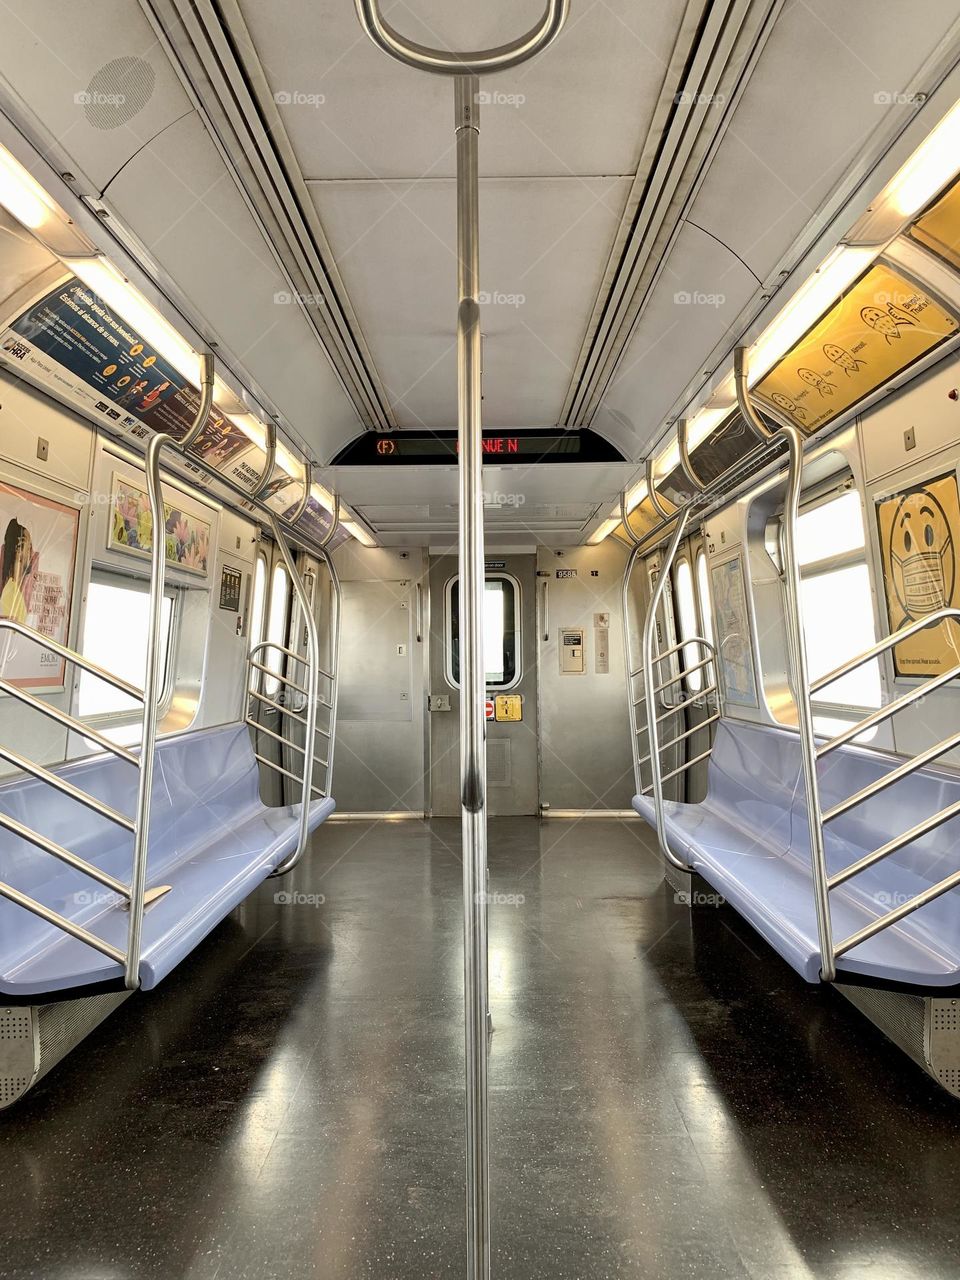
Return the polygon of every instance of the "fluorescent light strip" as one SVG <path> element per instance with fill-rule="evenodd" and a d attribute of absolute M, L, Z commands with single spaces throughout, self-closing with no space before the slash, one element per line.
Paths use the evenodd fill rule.
<path fill-rule="evenodd" d="M 63 261 L 81 280 L 167 361 L 196 387 L 200 385 L 200 356 L 193 347 L 130 282 L 104 257 L 78 258 L 64 257 Z"/>
<path fill-rule="evenodd" d="M 960 101 L 946 114 L 884 189 L 879 201 L 888 206 L 902 221 L 911 218 L 922 210 L 930 201 L 960 170 Z"/>

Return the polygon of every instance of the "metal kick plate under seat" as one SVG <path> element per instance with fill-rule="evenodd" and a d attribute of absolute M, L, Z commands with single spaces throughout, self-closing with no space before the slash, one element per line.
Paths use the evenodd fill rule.
<path fill-rule="evenodd" d="M 960 1096 L 960 1002 L 956 999 L 945 999 L 929 998 L 925 1032 L 925 1051 L 930 1070 L 945 1088 Z"/>
<path fill-rule="evenodd" d="M 20 1098 L 34 1081 L 39 1069 L 39 1040 L 37 1022 L 32 1007 L 0 1007 L 0 1109 L 9 1106 Z"/>

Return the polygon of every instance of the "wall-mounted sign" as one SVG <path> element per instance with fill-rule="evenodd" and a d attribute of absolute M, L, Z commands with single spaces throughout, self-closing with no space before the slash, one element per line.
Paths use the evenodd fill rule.
<path fill-rule="evenodd" d="M 918 287 L 885 264 L 874 265 L 754 388 L 755 394 L 809 435 L 957 333 L 960 321 Z"/>
<path fill-rule="evenodd" d="M 112 515 L 108 529 L 108 549 L 121 551 L 141 557 L 149 557 L 153 543 L 153 524 L 148 494 L 144 490 L 115 472 L 112 483 Z M 165 517 L 165 549 L 167 562 L 181 569 L 204 575 L 208 572 L 211 523 L 167 501 L 164 505 Z"/>
<path fill-rule="evenodd" d="M 623 455 L 601 436 L 589 429 L 563 430 L 525 429 L 508 434 L 493 432 L 484 433 L 482 439 L 482 460 L 503 464 L 606 462 L 624 461 Z M 333 465 L 457 465 L 458 437 L 455 431 L 420 432 L 401 431 L 387 435 L 365 432 L 350 443 L 333 461 Z"/>
<path fill-rule="evenodd" d="M 495 718 L 497 722 L 522 722 L 522 699 L 521 695 L 505 694 L 495 696 Z"/>
<path fill-rule="evenodd" d="M 221 578 L 219 608 L 239 613 L 242 581 L 242 573 L 239 569 L 226 565 L 222 567 Z"/>
<path fill-rule="evenodd" d="M 559 580 L 576 578 L 578 575 L 578 570 L 575 568 L 558 568 L 556 571 L 556 578 Z"/>
<path fill-rule="evenodd" d="M 945 607 L 960 607 L 960 576 L 957 561 L 960 538 L 960 498 L 956 474 L 951 472 L 877 500 L 877 513 L 886 600 L 890 633 Z M 894 647 L 896 676 L 929 677 L 944 673 L 960 661 L 960 626 L 951 620 L 922 631 Z"/>
<path fill-rule="evenodd" d="M 19 622 L 64 645 L 68 640 L 79 518 L 78 510 L 6 483 L 0 483 L 0 617 Z M 63 685 L 65 662 L 55 653 L 11 632 L 0 631 L 0 675 L 20 688 Z"/>
<path fill-rule="evenodd" d="M 725 701 L 755 708 L 758 703 L 746 597 L 741 557 L 739 553 L 712 568 L 711 581 L 714 619 Z"/>

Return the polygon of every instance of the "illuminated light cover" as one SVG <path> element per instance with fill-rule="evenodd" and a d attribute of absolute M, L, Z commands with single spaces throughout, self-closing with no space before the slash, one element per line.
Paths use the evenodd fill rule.
<path fill-rule="evenodd" d="M 196 387 L 200 386 L 200 356 L 193 347 L 136 288 L 130 281 L 103 257 L 79 258 L 64 257 L 65 265 L 112 309 L 118 313 L 140 336 Z"/>
<path fill-rule="evenodd" d="M 356 540 L 366 547 L 370 548 L 378 546 L 376 541 L 367 531 L 364 527 L 357 522 L 352 520 L 343 520 L 341 523 L 343 528 Z"/>
<path fill-rule="evenodd" d="M 755 394 L 807 434 L 811 434 L 899 374 L 960 330 L 960 320 L 892 268 L 878 263 L 857 283 L 755 387 Z"/>
<path fill-rule="evenodd" d="M 4 148 L 0 146 L 0 202 L 14 218 L 29 230 L 39 230 L 55 211 L 46 193 L 23 166 Z"/>
<path fill-rule="evenodd" d="M 884 189 L 879 200 L 900 221 L 912 217 L 927 205 L 940 189 L 955 176 L 960 168 L 960 101 L 951 108 Z"/>
<path fill-rule="evenodd" d="M 305 464 L 295 456 L 283 442 L 278 439 L 276 453 L 276 462 L 290 479 L 303 481 L 305 473 Z"/>
<path fill-rule="evenodd" d="M 615 516 L 611 516 L 605 519 L 590 536 L 587 540 L 587 545 L 597 545 L 603 542 L 621 523 L 619 513 Z"/>
<path fill-rule="evenodd" d="M 751 387 L 787 353 L 865 270 L 876 257 L 876 248 L 839 245 L 831 252 L 813 275 L 808 279 L 768 326 L 753 345 L 749 354 L 749 383 Z"/>

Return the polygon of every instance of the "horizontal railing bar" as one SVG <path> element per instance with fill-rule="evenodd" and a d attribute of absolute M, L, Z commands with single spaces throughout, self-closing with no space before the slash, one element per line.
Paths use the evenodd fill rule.
<path fill-rule="evenodd" d="M 896 714 L 954 679 L 960 671 L 960 663 L 945 673 L 917 686 L 886 706 L 880 708 L 816 749 L 818 759 L 856 738 L 859 734 L 882 723 Z"/>
<path fill-rule="evenodd" d="M 678 674 L 672 677 L 660 684 L 654 687 L 654 693 L 660 692 L 674 684 L 679 683 L 691 674 L 707 666 L 713 661 L 712 657 L 708 657 L 693 665 L 687 667 Z"/>
<path fill-rule="evenodd" d="M 837 958 L 881 931 L 928 904 L 960 884 L 960 871 L 958 871 L 934 885 L 845 939 L 834 947 L 834 953 Z"/>
<path fill-rule="evenodd" d="M 98 744 L 102 749 L 115 755 L 139 768 L 140 760 L 137 755 L 109 739 L 81 721 L 63 712 L 15 685 L 0 679 L 0 691 L 8 694 L 39 713 L 46 716 L 62 726 Z"/>
<path fill-rule="evenodd" d="M 665 782 L 693 767 L 695 765 L 709 758 L 712 753 L 712 748 L 711 748 L 678 767 L 663 775 L 661 781 Z M 641 794 L 647 794 L 653 790 L 652 784 L 642 789 Z"/>
<path fill-rule="evenodd" d="M 144 700 L 144 693 L 142 689 L 116 676 L 64 645 L 23 624 L 10 619 L 1 619 L 0 630 L 9 630 L 21 635 L 43 648 L 54 652 L 66 660 L 102 680 L 140 702 Z"/>
<path fill-rule="evenodd" d="M 309 693 L 308 689 L 299 683 L 275 671 L 268 666 L 251 658 L 248 664 L 253 668 L 264 673 L 307 697 Z"/>
<path fill-rule="evenodd" d="M 131 898 L 131 890 L 127 885 L 47 837 L 0 811 L 0 825 L 13 833 L 75 869 L 87 875 L 127 899 Z"/>
<path fill-rule="evenodd" d="M 689 645 L 698 645 L 701 647 L 709 649 L 714 656 L 716 651 L 713 643 L 701 637 L 696 636 L 683 640 L 658 654 L 653 659 L 654 663 L 659 663 Z M 642 674 L 642 668 L 639 668 L 633 675 Z"/>
<path fill-rule="evenodd" d="M 38 916 L 47 922 L 54 925 L 76 939 L 88 945 L 121 965 L 125 965 L 127 957 L 124 953 L 73 922 L 25 894 L 0 881 L 0 895 Z"/>
<path fill-rule="evenodd" d="M 699 732 L 720 719 L 720 712 L 713 714 L 701 723 L 673 738 L 660 746 L 661 753 Z M 651 759 L 651 754 L 647 753 L 637 762 L 642 765 Z"/>
<path fill-rule="evenodd" d="M 248 695 L 272 707 L 283 714 L 287 714 L 302 722 L 301 710 L 295 710 L 282 704 L 250 687 L 249 686 L 247 691 Z"/>
<path fill-rule="evenodd" d="M 256 753 L 254 753 L 257 760 L 264 765 L 302 785 L 303 780 L 302 777 L 268 759 Z M 311 790 L 321 797 L 325 797 L 325 793 L 315 785 L 311 785 Z"/>
<path fill-rule="evenodd" d="M 873 852 L 861 858 L 835 874 L 828 879 L 828 888 L 833 888 L 845 882 L 866 869 L 922 837 L 951 819 L 960 815 L 960 801 L 956 801 L 903 833 L 895 837 Z"/>
<path fill-rule="evenodd" d="M 265 648 L 272 648 L 299 662 L 305 666 L 309 665 L 308 659 L 304 656 L 289 648 L 272 641 L 261 641 L 250 650 L 250 656 Z M 330 680 L 335 680 L 335 675 L 318 666 L 317 670 L 319 674 Z M 272 671 L 270 674 L 277 675 Z"/>
<path fill-rule="evenodd" d="M 946 607 L 918 620 L 892 633 L 858 656 L 811 683 L 811 694 L 817 692 L 821 689 L 855 670 L 877 656 L 901 643 L 915 633 L 948 620 L 960 621 L 960 609 Z"/>
<path fill-rule="evenodd" d="M 246 717 L 245 722 L 250 726 L 279 742 L 296 750 L 302 754 L 306 755 L 306 749 L 288 738 L 268 728 L 250 717 Z"/>
<path fill-rule="evenodd" d="M 135 821 L 54 773 L 5 746 L 0 746 L 0 757 L 27 773 L 102 816 L 131 832 L 135 830 Z"/>
<path fill-rule="evenodd" d="M 955 747 L 960 746 L 960 731 L 911 758 L 898 767 L 831 808 L 823 814 L 822 822 L 826 823 L 833 820 L 849 810 L 898 782 Z"/>

